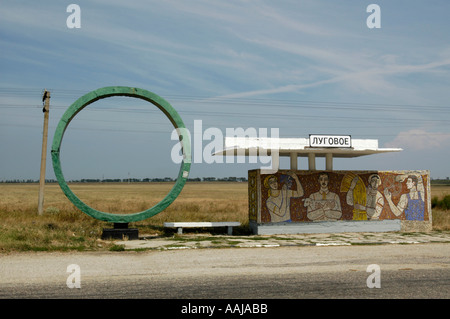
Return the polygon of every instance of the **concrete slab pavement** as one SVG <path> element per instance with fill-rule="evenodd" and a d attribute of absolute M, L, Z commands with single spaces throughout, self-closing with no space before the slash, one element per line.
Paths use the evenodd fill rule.
<path fill-rule="evenodd" d="M 293 246 L 331 246 L 354 245 L 375 245 L 398 244 L 437 243 L 450 243 L 450 231 L 434 231 L 430 232 L 412 233 L 388 232 L 376 233 L 372 232 L 364 233 L 307 234 L 289 235 L 262 235 L 240 236 L 212 235 L 208 233 L 202 234 L 191 234 L 175 235 L 171 237 L 166 237 L 154 235 L 141 235 L 138 240 L 124 240 L 115 242 L 118 245 L 122 245 L 125 250 L 162 250 L 185 249 L 216 248 L 246 248 L 253 247 L 257 248 L 270 247 Z"/>

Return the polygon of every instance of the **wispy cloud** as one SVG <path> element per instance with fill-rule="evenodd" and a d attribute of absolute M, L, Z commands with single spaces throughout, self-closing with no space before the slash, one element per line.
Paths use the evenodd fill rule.
<path fill-rule="evenodd" d="M 354 71 L 349 70 L 337 72 L 324 67 L 321 68 L 324 73 L 340 73 L 336 77 L 332 74 L 328 79 L 296 84 L 290 84 L 272 88 L 242 92 L 227 95 L 224 97 L 232 98 L 236 98 L 262 96 L 272 94 L 292 92 L 296 92 L 311 88 L 336 84 L 344 84 L 351 90 L 360 90 L 371 93 L 378 92 L 379 95 L 386 95 L 398 94 L 402 88 L 397 88 L 395 82 L 389 79 L 393 76 L 401 76 L 413 73 L 428 73 L 450 65 L 450 60 L 444 60 L 420 65 L 393 65 L 385 66 L 381 65 L 373 68 Z"/>

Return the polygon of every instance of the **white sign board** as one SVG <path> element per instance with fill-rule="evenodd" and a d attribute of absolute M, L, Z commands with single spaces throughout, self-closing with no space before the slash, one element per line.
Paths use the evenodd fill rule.
<path fill-rule="evenodd" d="M 332 147 L 347 148 L 351 148 L 351 136 L 349 135 L 322 135 L 310 134 L 309 139 L 310 147 Z"/>

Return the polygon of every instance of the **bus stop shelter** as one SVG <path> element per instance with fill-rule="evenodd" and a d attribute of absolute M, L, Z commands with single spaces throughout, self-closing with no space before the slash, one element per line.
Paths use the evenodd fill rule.
<path fill-rule="evenodd" d="M 377 139 L 351 139 L 351 147 L 332 147 L 328 146 L 324 147 L 311 146 L 310 138 L 263 138 L 241 137 L 226 137 L 224 143 L 224 149 L 214 154 L 216 156 L 272 156 L 272 169 L 276 170 L 279 169 L 279 161 L 277 157 L 290 157 L 290 170 L 298 170 L 298 158 L 303 157 L 308 159 L 308 170 L 312 171 L 316 170 L 316 157 L 325 157 L 325 170 L 333 170 L 333 158 L 351 158 L 376 154 L 402 151 L 402 148 L 379 148 Z"/>

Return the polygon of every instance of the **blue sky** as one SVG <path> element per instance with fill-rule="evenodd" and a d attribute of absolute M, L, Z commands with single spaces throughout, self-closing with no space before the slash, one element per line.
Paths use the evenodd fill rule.
<path fill-rule="evenodd" d="M 379 139 L 379 147 L 401 147 L 403 152 L 335 161 L 334 169 L 377 169 L 382 170 L 429 169 L 433 178 L 450 177 L 448 161 L 450 154 L 450 24 L 448 17 L 450 2 L 442 1 L 226 1 L 24 1 L 1 0 L 0 6 L 0 179 L 39 179 L 43 118 L 41 97 L 45 88 L 51 92 L 48 151 L 51 146 L 54 131 L 64 111 L 79 97 L 98 88 L 115 85 L 138 87 L 154 92 L 167 100 L 180 114 L 187 127 L 193 131 L 194 120 L 202 120 L 203 128 L 214 127 L 221 129 L 241 127 L 279 128 L 280 137 L 306 137 L 310 134 L 350 134 L 354 138 Z M 170 139 L 171 126 L 163 114 L 147 103 L 129 98 L 111 98 L 94 103 L 78 114 L 67 130 L 61 151 L 63 170 L 67 180 L 81 178 L 176 177 L 179 166 L 171 161 L 170 154 L 175 142 Z M 193 164 L 190 177 L 206 177 L 247 176 L 247 169 L 261 166 L 252 164 Z M 381 10 L 381 29 L 368 29 L 366 7 L 372 3 L 378 4 Z M 73 2 L 81 8 L 81 28 L 68 29 L 66 8 Z M 47 161 L 47 178 L 55 178 L 49 155 Z M 300 168 L 307 168 L 305 160 L 300 160 Z M 318 161 L 318 169 L 325 165 Z"/>

